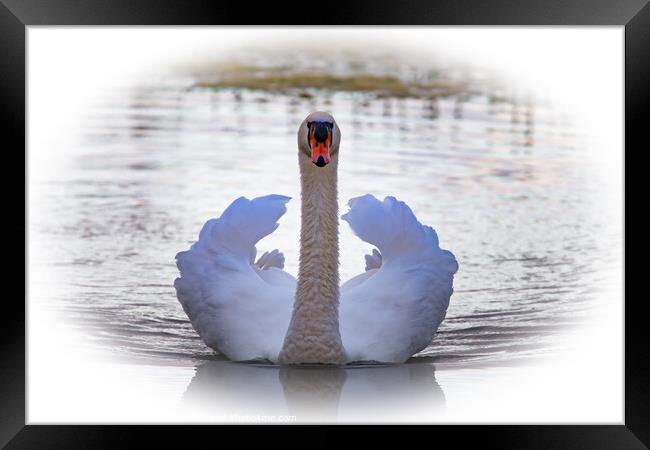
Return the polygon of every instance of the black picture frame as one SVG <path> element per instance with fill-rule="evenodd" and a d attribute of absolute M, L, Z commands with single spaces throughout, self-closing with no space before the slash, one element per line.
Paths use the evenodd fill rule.
<path fill-rule="evenodd" d="M 616 25 L 625 27 L 625 194 L 643 189 L 643 168 L 626 164 L 635 152 L 649 149 L 643 138 L 645 110 L 650 96 L 650 6 L 646 0 L 605 1 L 601 0 L 445 0 L 432 2 L 348 1 L 333 0 L 325 3 L 300 2 L 292 6 L 277 3 L 187 0 L 161 1 L 149 0 L 0 0 L 0 112 L 5 170 L 2 177 L 2 188 L 16 204 L 16 211 L 23 211 L 24 222 L 15 219 L 20 213 L 13 214 L 6 236 L 16 236 L 24 229 L 26 248 L 13 251 L 14 258 L 27 248 L 27 169 L 25 165 L 25 197 L 15 195 L 17 183 L 10 175 L 8 157 L 17 158 L 13 168 L 26 161 L 26 27 L 33 25 L 215 25 L 266 24 L 270 21 L 285 25 L 298 24 L 381 25 Z M 629 296 L 633 277 L 625 277 L 625 424 L 600 426 L 596 425 L 442 426 L 426 431 L 434 443 L 443 438 L 455 446 L 474 443 L 501 448 L 645 448 L 650 445 L 650 377 L 647 338 L 643 333 L 647 319 L 643 312 L 644 296 Z M 110 448 L 131 446 L 136 436 L 144 435 L 147 446 L 170 445 L 177 439 L 188 445 L 188 438 L 205 438 L 216 441 L 230 439 L 224 433 L 252 444 L 251 435 L 238 427 L 221 428 L 216 435 L 213 428 L 205 426 L 47 426 L 25 425 L 25 377 L 26 373 L 25 308 L 15 295 L 4 299 L 0 346 L 0 444 L 9 448 Z M 391 427 L 374 427 L 364 435 L 381 439 Z M 625 219 L 626 242 L 632 229 L 644 226 Z M 293 427 L 265 427 L 264 431 L 293 432 Z M 18 274 L 9 285 L 20 286 Z M 12 259 L 12 266 L 19 271 L 20 264 Z M 321 434 L 318 441 L 333 439 Z M 25 270 L 25 300 L 27 296 L 27 279 Z M 612 216 L 621 212 L 605 211 Z"/>

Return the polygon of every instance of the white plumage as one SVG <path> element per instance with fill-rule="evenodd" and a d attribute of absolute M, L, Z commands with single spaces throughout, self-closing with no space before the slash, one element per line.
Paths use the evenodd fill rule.
<path fill-rule="evenodd" d="M 458 267 L 453 254 L 439 248 L 436 232 L 430 227 L 421 224 L 408 206 L 390 196 L 381 201 L 369 194 L 349 201 L 350 210 L 342 216 L 359 238 L 379 249 L 366 257 L 366 271 L 343 284 L 340 289 L 339 326 L 347 362 L 366 361 L 399 363 L 428 346 L 446 313 L 452 291 L 453 276 Z M 234 360 L 266 359 L 276 363 L 290 322 L 296 289 L 296 278 L 282 270 L 285 258 L 276 250 L 265 254 L 255 263 L 256 243 L 276 229 L 278 220 L 285 212 L 289 196 L 269 195 L 251 200 L 241 197 L 234 201 L 218 219 L 209 220 L 200 232 L 199 239 L 188 251 L 178 253 L 176 259 L 181 275 L 175 282 L 178 297 L 194 328 L 207 345 Z"/>

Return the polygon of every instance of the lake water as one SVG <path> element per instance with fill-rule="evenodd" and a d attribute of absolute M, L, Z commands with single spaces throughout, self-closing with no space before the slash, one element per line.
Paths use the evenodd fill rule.
<path fill-rule="evenodd" d="M 170 79 L 108 93 L 88 107 L 71 143 L 61 150 L 56 169 L 32 176 L 30 232 L 30 247 L 40 249 L 30 260 L 31 270 L 49 274 L 39 278 L 39 290 L 47 292 L 47 308 L 66 318 L 65 326 L 85 338 L 78 344 L 135 367 L 148 367 L 160 375 L 167 367 L 176 389 L 171 397 L 197 420 L 252 420 L 282 414 L 302 420 L 369 420 L 374 417 L 393 420 L 406 410 L 440 411 L 436 405 L 445 405 L 445 386 L 436 380 L 450 373 L 449 385 L 473 383 L 476 367 L 505 367 L 531 364 L 567 350 L 564 339 L 597 313 L 600 293 L 617 286 L 609 274 L 620 269 L 619 248 L 622 230 L 601 207 L 612 199 L 611 187 L 601 179 L 603 167 L 591 159 L 581 130 L 566 116 L 549 107 L 491 99 L 488 94 L 433 99 L 377 98 L 369 94 L 315 91 L 306 96 L 237 89 L 214 90 L 193 88 L 186 81 Z M 339 177 L 341 213 L 348 199 L 368 192 L 380 197 L 393 195 L 409 204 L 420 221 L 437 229 L 441 246 L 454 252 L 459 263 L 448 313 L 432 343 L 405 366 L 289 369 L 230 363 L 201 343 L 175 297 L 175 254 L 192 244 L 205 220 L 217 216 L 238 196 L 252 197 L 274 193 L 293 197 L 277 231 L 258 245 L 258 253 L 278 247 L 286 256 L 285 270 L 297 274 L 299 215 L 299 184 L 295 133 L 303 117 L 317 108 L 332 111 L 342 131 Z M 364 270 L 364 255 L 373 248 L 355 238 L 344 221 L 341 226 L 341 280 L 345 280 Z M 321 404 L 317 412 L 304 410 L 304 404 Z"/>

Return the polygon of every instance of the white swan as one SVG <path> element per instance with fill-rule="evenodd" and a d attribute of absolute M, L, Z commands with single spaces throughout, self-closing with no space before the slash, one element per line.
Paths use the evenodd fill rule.
<path fill-rule="evenodd" d="M 338 364 L 360 361 L 400 363 L 429 345 L 446 312 L 453 289 L 453 276 L 459 267 L 452 253 L 439 248 L 436 232 L 430 227 L 420 224 L 408 206 L 390 196 L 381 201 L 369 194 L 349 201 L 350 210 L 343 216 L 358 237 L 378 248 L 366 257 L 366 271 L 339 286 L 338 267 L 338 225 L 337 172 L 340 137 L 339 127 L 330 114 L 315 111 L 301 123 L 298 133 L 299 160 L 301 179 L 301 209 L 300 258 L 298 280 L 282 270 L 285 257 L 276 250 L 266 253 L 255 263 L 256 243 L 275 230 L 290 198 L 278 195 L 270 195 L 249 200 L 243 197 L 236 199 L 218 219 L 211 219 L 203 226 L 197 242 L 188 250 L 177 254 L 176 260 L 181 276 L 175 280 L 177 296 L 194 328 L 207 345 L 233 360 L 267 359 L 275 363 L 321 363 Z"/>

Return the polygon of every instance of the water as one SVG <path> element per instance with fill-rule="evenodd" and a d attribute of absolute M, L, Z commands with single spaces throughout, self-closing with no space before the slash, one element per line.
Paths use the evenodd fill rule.
<path fill-rule="evenodd" d="M 320 419 L 354 417 L 354 398 L 368 389 L 383 393 L 377 409 L 385 412 L 400 398 L 433 405 L 445 401 L 434 372 L 525 363 L 564 351 L 563 337 L 588 321 L 598 309 L 598 294 L 615 286 L 607 274 L 619 268 L 616 250 L 622 233 L 602 209 L 612 195 L 600 176 L 603 168 L 591 159 L 579 127 L 550 107 L 490 99 L 489 94 L 432 99 L 377 98 L 363 93 L 313 92 L 311 98 L 262 91 L 196 89 L 184 81 L 170 79 L 108 93 L 88 109 L 73 143 L 62 149 L 55 169 L 30 178 L 33 188 L 30 245 L 40 251 L 31 261 L 32 269 L 50 274 L 39 286 L 48 292 L 47 307 L 66 316 L 66 326 L 85 336 L 82 345 L 120 359 L 158 367 L 191 367 L 193 380 L 183 389 L 183 405 L 197 396 L 228 404 L 247 404 L 241 398 L 251 395 L 263 406 L 239 411 L 278 411 L 254 394 L 252 386 L 274 386 L 288 414 L 302 415 L 297 397 L 325 405 Z M 460 265 L 448 313 L 431 345 L 404 366 L 304 372 L 229 363 L 201 342 L 176 299 L 172 281 L 178 276 L 173 255 L 190 246 L 206 219 L 217 216 L 234 199 L 276 193 L 293 197 L 276 233 L 258 244 L 258 252 L 278 248 L 286 254 L 286 271 L 297 274 L 299 203 L 296 130 L 303 117 L 316 108 L 332 111 L 342 131 L 339 182 L 340 210 L 345 212 L 347 199 L 370 192 L 379 197 L 391 194 L 408 203 L 421 221 L 437 229 L 442 247 L 454 252 Z M 373 248 L 354 237 L 344 222 L 341 227 L 341 280 L 345 280 L 364 270 L 363 255 Z"/>

